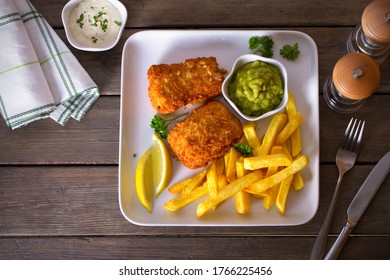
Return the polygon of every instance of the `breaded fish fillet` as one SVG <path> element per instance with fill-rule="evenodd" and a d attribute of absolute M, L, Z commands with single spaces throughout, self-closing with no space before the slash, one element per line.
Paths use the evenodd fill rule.
<path fill-rule="evenodd" d="M 179 160 L 188 168 L 194 169 L 206 166 L 211 161 L 218 158 L 227 152 L 233 144 L 237 142 L 243 135 L 243 131 L 241 123 L 227 108 L 221 101 L 209 101 L 192 112 L 190 116 L 186 119 L 177 123 L 170 131 L 167 138 L 169 144 L 172 150 Z"/>
<path fill-rule="evenodd" d="M 221 88 L 224 78 L 223 74 L 227 72 L 223 69 L 219 69 L 216 57 L 200 58 L 187 59 L 184 63 L 151 65 L 147 73 L 149 82 L 148 93 L 152 105 L 160 114 L 166 114 L 171 113 L 188 104 L 193 105 L 199 103 L 203 103 L 208 99 L 221 94 Z"/>

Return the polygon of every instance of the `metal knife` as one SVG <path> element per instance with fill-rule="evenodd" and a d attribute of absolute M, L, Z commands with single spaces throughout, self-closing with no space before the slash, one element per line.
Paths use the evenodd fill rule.
<path fill-rule="evenodd" d="M 326 260 L 331 259 L 336 259 L 341 251 L 350 234 L 364 213 L 377 191 L 387 176 L 390 170 L 390 152 L 388 152 L 375 166 L 366 179 L 355 196 L 348 208 L 347 213 L 348 219 L 346 224 L 335 242 L 324 259 Z"/>

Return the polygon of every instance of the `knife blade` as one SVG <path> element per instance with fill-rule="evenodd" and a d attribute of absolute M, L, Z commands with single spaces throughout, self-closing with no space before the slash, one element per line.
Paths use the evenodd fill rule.
<path fill-rule="evenodd" d="M 366 210 L 381 185 L 389 173 L 390 169 L 390 151 L 387 154 L 383 156 L 370 173 L 362 185 L 352 201 L 347 210 L 347 222 L 337 239 L 325 257 L 326 260 L 331 259 L 336 259 L 341 251 L 350 234 Z"/>

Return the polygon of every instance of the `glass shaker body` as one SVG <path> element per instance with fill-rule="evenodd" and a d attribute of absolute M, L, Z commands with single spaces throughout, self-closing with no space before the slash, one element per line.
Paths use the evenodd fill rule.
<path fill-rule="evenodd" d="M 369 96 L 372 95 L 378 86 L 380 81 L 380 74 L 379 67 L 375 60 L 366 54 L 358 53 L 351 53 L 342 57 L 335 65 L 332 73 L 325 82 L 323 90 L 324 98 L 328 106 L 339 113 L 352 113 L 360 109 L 364 104 Z"/>
<path fill-rule="evenodd" d="M 361 19 L 361 23 L 352 32 L 348 38 L 347 43 L 347 49 L 349 53 L 363 53 L 370 56 L 372 58 L 379 64 L 383 63 L 387 59 L 390 54 L 390 0 L 374 0 L 364 10 Z"/>
<path fill-rule="evenodd" d="M 365 35 L 361 26 L 362 25 L 358 25 L 352 32 L 348 38 L 347 43 L 347 49 L 348 53 L 363 53 L 368 55 L 374 59 L 378 64 L 382 64 L 386 60 L 390 54 L 390 46 L 382 45 L 377 43 L 366 36 Z"/>
<path fill-rule="evenodd" d="M 346 114 L 355 112 L 361 108 L 364 104 L 366 102 L 366 98 L 356 100 L 348 98 L 342 95 L 336 88 L 331 74 L 325 82 L 323 90 L 324 96 L 325 101 L 330 108 L 339 113 L 344 113 Z"/>

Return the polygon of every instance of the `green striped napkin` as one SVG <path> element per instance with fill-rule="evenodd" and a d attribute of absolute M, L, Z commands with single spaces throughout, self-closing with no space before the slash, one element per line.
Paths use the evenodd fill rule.
<path fill-rule="evenodd" d="M 13 129 L 24 126 L 35 120 L 50 117 L 63 126 L 70 117 L 80 120 L 99 96 L 99 91 L 96 85 L 74 56 L 48 23 L 28 0 L 2 0 L 0 8 L 0 112 L 8 126 Z"/>

